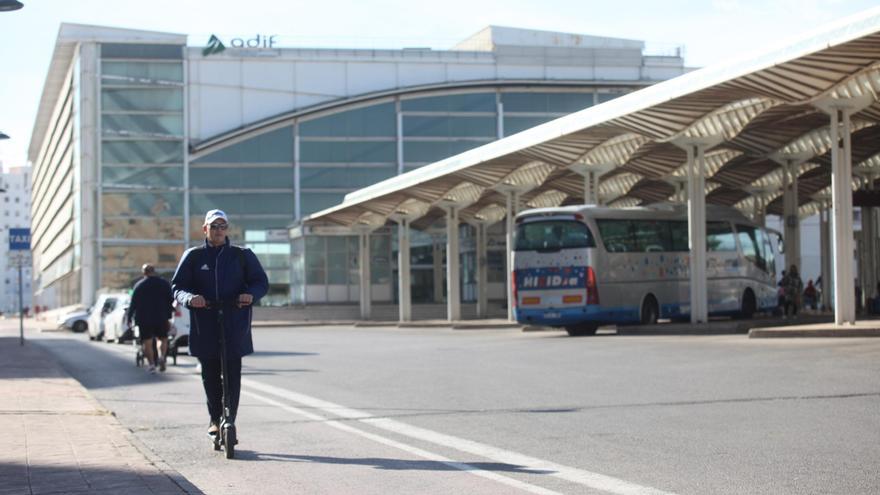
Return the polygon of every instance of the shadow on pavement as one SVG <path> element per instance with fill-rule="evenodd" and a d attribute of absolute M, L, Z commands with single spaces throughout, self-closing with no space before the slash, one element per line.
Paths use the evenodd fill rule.
<path fill-rule="evenodd" d="M 53 378 L 65 377 L 63 371 L 55 366 L 47 366 L 45 349 L 27 340 L 24 345 L 20 345 L 18 337 L 0 337 L 0 375 L 1 379 Z"/>
<path fill-rule="evenodd" d="M 250 451 L 236 450 L 236 459 L 253 461 L 258 460 L 293 462 L 307 462 L 327 464 L 337 464 L 371 466 L 376 469 L 389 470 L 463 471 L 487 471 L 530 474 L 551 474 L 555 471 L 532 469 L 512 464 L 489 462 L 467 462 L 455 461 L 443 462 L 439 461 L 367 457 L 363 458 L 354 458 L 319 456 L 283 454 L 271 454 L 257 453 Z"/>
<path fill-rule="evenodd" d="M 51 353 L 65 370 L 85 387 L 90 390 L 94 389 L 143 385 L 182 378 L 182 375 L 170 375 L 166 373 L 149 374 L 146 369 L 135 365 L 135 353 L 129 348 L 118 347 L 125 352 L 118 352 L 115 348 L 111 353 L 99 347 L 104 346 L 113 346 L 117 344 L 99 343 L 93 343 L 83 340 L 58 339 L 52 341 L 51 345 L 44 347 L 45 351 Z"/>
<path fill-rule="evenodd" d="M 91 467 L 87 465 L 41 465 L 0 462 L 0 493 L 46 494 L 65 493 L 92 494 L 126 493 L 205 494 L 179 475 L 173 478 L 159 472 L 152 473 L 106 467 Z"/>

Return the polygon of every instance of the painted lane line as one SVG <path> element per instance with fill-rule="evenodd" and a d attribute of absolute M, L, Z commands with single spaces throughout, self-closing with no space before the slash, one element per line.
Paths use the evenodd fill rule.
<path fill-rule="evenodd" d="M 521 466 L 523 470 L 540 471 L 549 471 L 548 475 L 604 492 L 623 495 L 672 495 L 671 493 L 598 473 L 559 464 L 469 440 L 409 425 L 396 420 L 375 417 L 368 413 L 278 387 L 243 378 L 241 385 L 337 416 L 344 419 L 358 421 L 389 432 L 476 455 L 502 463 Z"/>
<path fill-rule="evenodd" d="M 561 493 L 546 489 L 542 487 L 523 482 L 469 465 L 465 463 L 457 462 L 435 453 L 431 452 L 378 435 L 364 431 L 347 424 L 334 420 L 294 407 L 281 403 L 272 399 L 243 389 L 242 394 L 278 408 L 351 434 L 357 435 L 375 442 L 410 453 L 421 458 L 440 463 L 459 470 L 537 495 L 562 495 Z"/>

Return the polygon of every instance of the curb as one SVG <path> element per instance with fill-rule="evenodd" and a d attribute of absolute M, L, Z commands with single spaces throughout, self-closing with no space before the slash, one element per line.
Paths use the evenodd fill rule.
<path fill-rule="evenodd" d="M 795 329 L 773 328 L 756 328 L 749 331 L 748 337 L 757 339 L 762 338 L 847 338 L 870 337 L 880 337 L 880 328 L 834 328 L 812 329 Z"/>

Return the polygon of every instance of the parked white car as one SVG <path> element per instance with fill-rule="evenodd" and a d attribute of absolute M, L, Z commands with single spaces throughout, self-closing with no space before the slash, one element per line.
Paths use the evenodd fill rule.
<path fill-rule="evenodd" d="M 176 365 L 176 356 L 180 347 L 188 347 L 188 340 L 190 332 L 190 318 L 189 309 L 175 300 L 174 305 L 174 311 L 172 317 L 172 326 L 169 338 L 169 354 L 174 357 L 174 361 Z"/>
<path fill-rule="evenodd" d="M 95 303 L 89 311 L 89 317 L 87 323 L 87 327 L 90 340 L 99 340 L 103 338 L 105 331 L 104 320 L 105 316 L 114 310 L 119 299 L 128 296 L 123 293 L 106 293 L 98 295 Z"/>
<path fill-rule="evenodd" d="M 60 328 L 65 328 L 73 330 L 75 332 L 80 333 L 87 330 L 88 326 L 89 310 L 80 308 L 63 314 L 57 318 L 56 322 Z"/>
<path fill-rule="evenodd" d="M 113 341 L 121 343 L 132 338 L 132 333 L 129 328 L 125 323 L 125 316 L 130 304 L 130 296 L 126 295 L 122 295 L 117 300 L 113 309 L 104 316 L 104 333 L 103 340 L 109 342 Z"/>

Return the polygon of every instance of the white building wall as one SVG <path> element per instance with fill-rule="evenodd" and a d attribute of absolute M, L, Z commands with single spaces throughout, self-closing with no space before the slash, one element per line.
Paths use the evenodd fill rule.
<path fill-rule="evenodd" d="M 9 260 L 9 228 L 30 228 L 30 199 L 31 177 L 30 168 L 13 168 L 8 173 L 0 173 L 0 189 L 6 191 L 0 193 L 0 275 L 0 310 L 5 314 L 10 314 L 18 311 L 19 300 L 18 295 L 19 282 L 18 277 L 18 267 Z M 30 308 L 32 304 L 31 275 L 31 268 L 27 263 L 22 270 L 23 305 Z"/>

